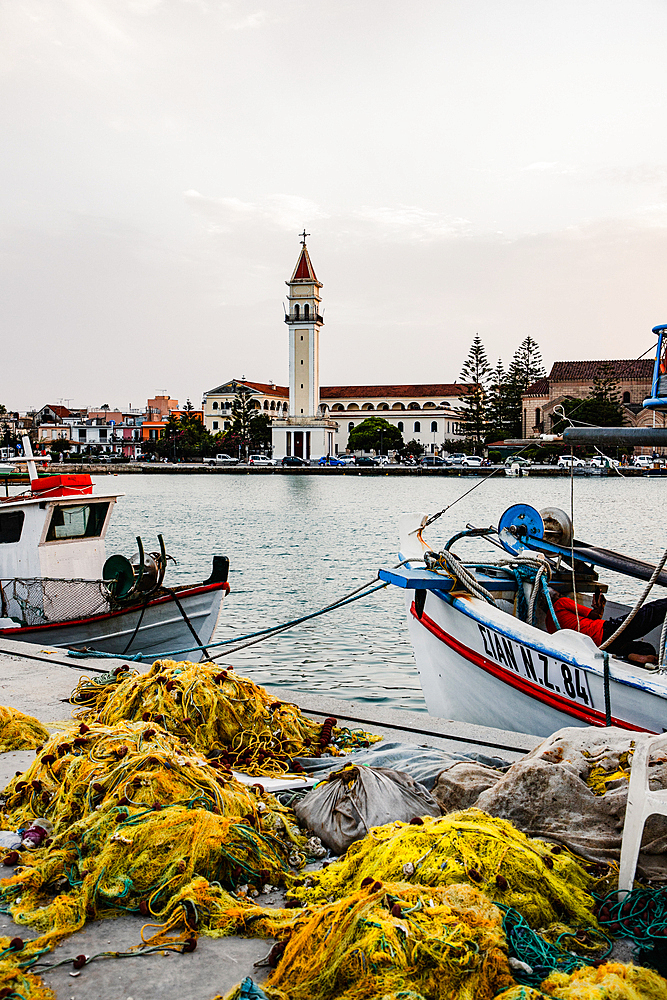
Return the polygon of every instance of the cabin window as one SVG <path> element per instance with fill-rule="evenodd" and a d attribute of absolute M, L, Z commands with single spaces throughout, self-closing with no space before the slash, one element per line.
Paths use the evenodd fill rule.
<path fill-rule="evenodd" d="M 46 542 L 60 540 L 96 537 L 100 537 L 109 507 L 109 503 L 92 503 L 90 504 L 59 506 L 54 507 L 46 538 Z"/>
<path fill-rule="evenodd" d="M 15 511 L 0 514 L 0 543 L 14 543 L 19 541 L 21 536 L 24 519 L 24 511 Z"/>

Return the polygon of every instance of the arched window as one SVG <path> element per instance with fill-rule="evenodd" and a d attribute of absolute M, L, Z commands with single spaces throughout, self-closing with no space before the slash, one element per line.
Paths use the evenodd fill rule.
<path fill-rule="evenodd" d="M 389 410 L 389 404 L 385 402 L 381 402 L 380 404 L 379 402 L 377 409 L 380 410 Z"/>
<path fill-rule="evenodd" d="M 437 432 L 438 428 L 438 426 L 437 421 L 432 421 L 431 424 L 431 432 Z"/>
<path fill-rule="evenodd" d="M 300 312 L 300 308 L 298 303 L 296 303 L 294 307 L 294 313 L 295 319 L 299 320 Z"/>
<path fill-rule="evenodd" d="M 348 432 L 351 432 L 354 428 L 354 424 L 353 422 L 349 422 L 348 425 Z"/>
<path fill-rule="evenodd" d="M 348 410 L 359 410 L 359 408 L 358 404 L 354 403 L 350 403 L 347 407 Z"/>
<path fill-rule="evenodd" d="M 307 320 L 309 319 L 309 305 L 307 302 L 304 306 L 304 319 Z"/>
<path fill-rule="evenodd" d="M 338 403 L 332 407 L 332 410 L 337 411 L 342 411 L 344 410 L 344 406 L 342 404 Z"/>
<path fill-rule="evenodd" d="M 419 403 L 413 401 L 408 404 L 408 409 L 412 410 L 416 410 L 420 409 L 420 407 Z"/>
<path fill-rule="evenodd" d="M 429 408 L 436 408 L 436 404 L 431 401 L 428 401 L 423 403 L 423 407 L 424 409 Z"/>
<path fill-rule="evenodd" d="M 366 403 L 362 405 L 362 409 L 365 410 L 374 410 L 374 407 L 372 403 Z"/>
<path fill-rule="evenodd" d="M 626 391 L 626 392 L 623 393 L 622 402 L 625 404 L 629 404 L 631 400 L 631 398 L 630 393 Z"/>
<path fill-rule="evenodd" d="M 285 401 L 285 403 L 283 403 L 283 412 L 287 412 L 288 410 L 288 405 Z"/>
<path fill-rule="evenodd" d="M 420 421 L 415 421 L 414 424 L 414 431 L 416 432 L 420 432 L 421 428 Z"/>
<path fill-rule="evenodd" d="M 264 410 L 268 410 L 269 408 L 269 404 L 267 400 L 265 400 L 263 406 Z"/>
<path fill-rule="evenodd" d="M 541 418 L 541 409 L 539 408 L 535 408 L 535 427 L 539 426 Z"/>
<path fill-rule="evenodd" d="M 212 405 L 213 410 L 217 410 L 218 408 L 218 402 L 216 401 L 214 401 Z"/>
<path fill-rule="evenodd" d="M 402 433 L 404 429 L 404 425 L 402 421 L 399 421 L 397 425 L 398 430 Z"/>
<path fill-rule="evenodd" d="M 405 406 L 402 402 L 397 402 L 392 405 L 392 409 L 395 410 L 405 410 Z"/>
<path fill-rule="evenodd" d="M 274 411 L 275 409 L 275 401 L 271 401 L 270 406 L 270 410 Z"/>

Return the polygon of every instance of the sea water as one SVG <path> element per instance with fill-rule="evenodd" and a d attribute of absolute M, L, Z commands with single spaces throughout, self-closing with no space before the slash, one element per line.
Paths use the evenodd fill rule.
<path fill-rule="evenodd" d="M 425 535 L 436 549 L 469 523 L 479 526 L 497 525 L 502 512 L 513 503 L 527 503 L 539 509 L 555 505 L 569 513 L 573 498 L 576 538 L 656 563 L 667 543 L 661 515 L 667 479 L 574 478 L 572 498 L 570 477 L 508 479 L 501 473 L 486 481 L 478 477 L 368 476 L 351 471 L 344 476 L 266 474 L 123 475 L 95 477 L 100 487 L 125 493 L 116 506 L 107 537 L 107 554 L 136 552 L 135 535 L 141 535 L 146 551 L 158 550 L 157 533 L 163 533 L 167 550 L 177 561 L 168 568 L 167 585 L 201 581 L 209 575 L 213 554 L 229 556 L 231 593 L 224 600 L 215 639 L 232 639 L 315 611 L 375 577 L 379 568 L 397 564 L 397 515 L 412 510 L 431 514 L 454 504 Z M 407 631 L 404 592 L 391 587 L 222 659 L 258 683 L 419 711 L 426 711 Z M 609 599 L 631 603 L 645 585 L 602 570 L 601 578 L 610 584 Z M 463 558 L 501 555 L 487 544 L 462 540 L 454 548 Z M 654 597 L 665 597 L 664 588 L 655 588 Z M 478 488 L 459 500 L 476 483 Z"/>

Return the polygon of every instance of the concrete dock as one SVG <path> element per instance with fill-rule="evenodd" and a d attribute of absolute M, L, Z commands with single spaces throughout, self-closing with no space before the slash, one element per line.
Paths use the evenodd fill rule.
<path fill-rule="evenodd" d="M 200 935 L 195 953 L 187 954 L 160 953 L 120 960 L 102 959 L 84 967 L 75 978 L 71 964 L 41 975 L 59 1000 L 205 1000 L 224 993 L 249 974 L 258 983 L 268 976 L 267 967 L 253 968 L 268 954 L 273 941 L 232 937 L 217 940 Z M 313 719 L 334 715 L 340 725 L 363 729 L 383 736 L 388 741 L 401 741 L 458 753 L 481 753 L 515 762 L 541 742 L 538 737 L 439 719 L 424 714 L 390 710 L 289 691 L 278 687 L 267 689 L 281 701 L 295 702 Z M 0 645 L 0 703 L 39 718 L 47 727 L 68 721 L 72 710 L 66 700 L 82 675 L 105 672 L 127 662 L 122 659 L 70 659 L 63 650 L 5 639 Z M 44 961 L 56 961 L 113 950 L 123 951 L 139 942 L 143 919 L 126 914 L 115 920 L 95 921 L 57 947 Z M 16 774 L 26 769 L 34 758 L 34 751 L 0 754 L 0 789 Z M 27 928 L 15 924 L 8 916 L 0 915 L 0 935 L 33 937 Z M 281 905 L 282 892 L 257 899 L 264 905 Z M 151 665 L 132 662 L 130 666 L 144 673 Z M 0 867 L 0 876 L 8 877 L 12 870 Z"/>

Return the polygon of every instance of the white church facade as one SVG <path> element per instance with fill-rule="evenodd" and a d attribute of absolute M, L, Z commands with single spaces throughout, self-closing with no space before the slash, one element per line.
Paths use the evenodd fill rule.
<path fill-rule="evenodd" d="M 463 440 L 457 412 L 468 386 L 460 383 L 319 386 L 319 338 L 324 322 L 321 309 L 321 284 L 316 277 L 305 241 L 305 232 L 299 257 L 291 279 L 286 283 L 289 289 L 285 319 L 289 333 L 289 387 L 240 379 L 232 379 L 204 393 L 202 405 L 205 425 L 212 434 L 223 432 L 232 426 L 231 405 L 239 387 L 244 385 L 254 399 L 256 409 L 266 413 L 272 420 L 273 455 L 277 458 L 292 454 L 305 459 L 346 452 L 349 435 L 355 426 L 372 415 L 380 416 L 396 426 L 406 442 L 416 440 L 430 453 L 457 446 Z"/>

